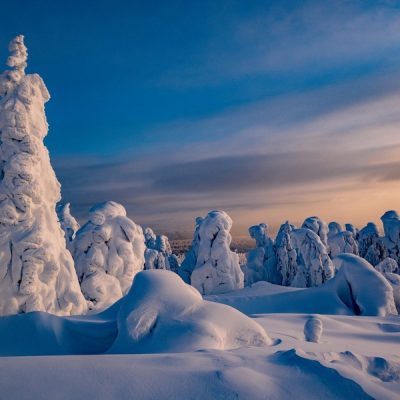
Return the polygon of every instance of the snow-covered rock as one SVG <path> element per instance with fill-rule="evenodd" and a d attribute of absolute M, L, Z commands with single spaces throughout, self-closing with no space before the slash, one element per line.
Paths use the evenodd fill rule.
<path fill-rule="evenodd" d="M 313 217 L 308 217 L 303 223 L 302 228 L 307 228 L 311 230 L 315 233 L 320 237 L 322 243 L 326 246 L 328 245 L 327 239 L 328 231 L 328 227 L 327 225 L 323 220 L 316 216 L 311 216 Z"/>
<path fill-rule="evenodd" d="M 71 244 L 75 237 L 78 230 L 79 230 L 80 226 L 76 219 L 72 215 L 70 209 L 70 203 L 63 204 L 59 204 L 56 209 L 60 225 L 64 233 L 68 248 L 70 248 Z"/>
<path fill-rule="evenodd" d="M 245 346 L 260 346 L 272 344 L 264 329 L 253 320 L 231 307 L 203 300 L 198 291 L 189 285 L 184 283 L 178 275 L 166 270 L 147 270 L 136 275 L 131 289 L 121 305 L 117 319 L 118 327 L 118 336 L 108 353 L 153 353 L 194 351 L 204 349 L 230 349 Z"/>
<path fill-rule="evenodd" d="M 393 294 L 393 289 L 386 279 L 369 263 L 360 257 L 350 254 L 342 254 L 334 259 L 335 266 L 338 271 L 334 279 L 327 283 L 326 288 L 329 289 L 333 288 L 344 303 L 353 309 L 356 315 L 385 316 L 391 314 L 397 315 Z"/>
<path fill-rule="evenodd" d="M 275 243 L 275 247 L 277 262 L 277 269 L 280 273 L 282 277 L 282 285 L 287 286 L 291 286 L 294 280 L 298 270 L 297 261 L 297 253 L 295 249 L 292 244 L 290 232 L 295 228 L 287 222 L 282 224 L 277 235 Z"/>
<path fill-rule="evenodd" d="M 89 221 L 77 232 L 74 242 L 74 257 L 76 269 L 83 293 L 88 302 L 90 310 L 99 311 L 109 306 L 129 291 L 135 274 L 143 269 L 144 263 L 144 238 L 142 228 L 129 219 L 123 206 L 111 201 L 96 205 L 91 208 Z"/>
<path fill-rule="evenodd" d="M 323 324 L 321 319 L 315 316 L 310 316 L 306 321 L 304 327 L 304 332 L 305 340 L 309 342 L 319 343 L 317 342 L 319 342 L 322 335 L 323 329 Z"/>
<path fill-rule="evenodd" d="M 230 250 L 231 237 L 230 232 L 232 225 L 232 219 L 223 211 L 211 211 L 207 215 L 201 222 L 195 235 L 198 239 L 198 243 L 194 248 L 198 250 L 193 254 L 195 262 L 195 266 L 190 277 L 190 283 L 195 287 L 203 294 L 223 293 L 244 287 L 244 277 L 240 267 L 238 255 Z M 190 258 L 192 256 L 189 251 Z"/>
<path fill-rule="evenodd" d="M 388 256 L 393 259 L 397 262 L 400 262 L 400 220 L 399 216 L 397 212 L 393 210 L 386 212 L 381 218 L 383 224 L 384 230 L 385 235 L 383 241 L 388 253 Z"/>
<path fill-rule="evenodd" d="M 327 249 L 317 234 L 308 228 L 293 229 L 290 234 L 293 246 L 296 250 L 297 256 L 297 262 L 298 268 L 295 276 L 290 286 L 299 287 L 308 287 L 319 286 L 334 276 L 335 270 L 332 262 L 327 252 Z"/>
<path fill-rule="evenodd" d="M 56 214 L 56 204 L 60 199 L 60 186 L 50 163 L 49 152 L 42 142 L 48 130 L 44 107 L 50 96 L 42 79 L 38 74 L 25 75 L 27 52 L 23 42 L 23 36 L 18 36 L 10 42 L 9 49 L 11 54 L 6 63 L 12 69 L 4 72 L 0 77 L 0 155 L 1 159 L 0 206 L 0 315 L 36 311 L 44 311 L 61 315 L 79 314 L 86 312 L 86 303 L 80 290 L 71 255 L 66 247 L 66 242 Z"/>
<path fill-rule="evenodd" d="M 150 227 L 144 229 L 145 242 L 146 246 L 145 255 L 145 269 L 164 269 L 171 270 L 177 272 L 179 268 L 179 264 L 177 256 L 172 253 L 172 249 L 167 236 L 163 235 L 156 235 Z"/>
<path fill-rule="evenodd" d="M 375 223 L 369 222 L 365 227 L 360 230 L 358 239 L 359 251 L 359 255 L 370 263 L 374 266 L 378 264 L 382 261 L 387 257 L 387 250 L 382 238 L 379 234 L 378 228 Z"/>
<path fill-rule="evenodd" d="M 245 284 L 246 286 L 251 285 L 256 282 L 262 280 L 268 281 L 272 283 L 279 284 L 282 282 L 282 277 L 280 273 L 277 269 L 277 261 L 275 253 L 274 241 L 268 235 L 268 226 L 264 223 L 253 226 L 249 228 L 249 234 L 256 242 L 256 248 L 249 251 L 246 256 L 247 262 L 243 269 Z"/>
<path fill-rule="evenodd" d="M 342 253 L 348 253 L 358 255 L 358 244 L 353 235 L 350 231 L 343 231 L 341 225 L 336 222 L 332 222 L 327 226 L 329 227 L 328 236 L 328 246 L 330 253 L 330 257 L 333 258 Z"/>

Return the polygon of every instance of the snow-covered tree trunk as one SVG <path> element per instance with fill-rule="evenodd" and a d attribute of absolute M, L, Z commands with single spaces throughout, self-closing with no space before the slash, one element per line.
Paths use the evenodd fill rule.
<path fill-rule="evenodd" d="M 240 268 L 238 255 L 230 250 L 231 237 L 230 232 L 232 225 L 232 220 L 224 211 L 211 211 L 201 222 L 195 235 L 198 236 L 198 242 L 196 248 L 191 251 L 195 261 L 195 266 L 190 277 L 191 284 L 199 290 L 203 294 L 210 294 L 223 293 L 244 287 L 244 280 L 243 273 Z"/>
<path fill-rule="evenodd" d="M 136 273 L 143 269 L 145 244 L 142 228 L 129 219 L 123 206 L 114 202 L 110 201 L 94 206 L 90 211 L 90 219 L 76 234 L 73 253 L 77 272 L 83 293 L 88 302 L 89 309 L 98 311 L 108 307 L 128 292 L 132 284 L 133 279 Z"/>
<path fill-rule="evenodd" d="M 48 130 L 44 109 L 44 105 L 50 97 L 45 85 L 38 74 L 25 75 L 27 52 L 23 42 L 23 36 L 18 36 L 10 42 L 9 50 L 11 54 L 6 64 L 13 68 L 0 76 L 0 153 L 1 163 L 0 200 L 0 315 L 34 311 L 44 311 L 61 315 L 79 314 L 86 311 L 86 303 L 80 290 L 71 255 L 67 249 L 64 234 L 60 227 L 56 213 L 56 204 L 60 199 L 60 185 L 51 166 L 48 151 L 42 142 Z"/>

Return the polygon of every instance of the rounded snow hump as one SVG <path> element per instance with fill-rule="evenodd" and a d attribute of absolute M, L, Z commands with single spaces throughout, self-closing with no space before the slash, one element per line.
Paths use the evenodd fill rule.
<path fill-rule="evenodd" d="M 256 322 L 235 309 L 221 304 L 205 301 L 197 290 L 184 282 L 177 274 L 164 270 L 149 270 L 138 273 L 135 277 L 131 289 L 123 301 L 117 318 L 118 328 L 118 335 L 109 353 L 150 353 L 195 351 L 206 349 L 231 349 L 246 346 L 261 346 L 271 344 L 271 340 L 261 326 Z"/>

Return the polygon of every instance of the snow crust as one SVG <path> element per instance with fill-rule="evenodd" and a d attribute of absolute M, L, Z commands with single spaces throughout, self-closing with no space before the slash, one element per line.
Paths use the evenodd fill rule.
<path fill-rule="evenodd" d="M 180 268 L 180 273 L 185 281 L 190 273 L 190 283 L 202 294 L 223 293 L 244 287 L 244 275 L 240 268 L 238 255 L 230 250 L 231 237 L 230 232 L 232 225 L 232 219 L 223 211 L 210 211 L 205 218 L 196 220 L 196 229 L 191 249 L 190 249 L 185 257 L 185 261 Z"/>
<path fill-rule="evenodd" d="M 110 201 L 93 206 L 89 213 L 89 220 L 77 233 L 73 245 L 73 251 L 76 270 L 83 293 L 87 301 L 89 310 L 100 311 L 111 305 L 129 291 L 135 274 L 143 269 L 145 244 L 142 228 L 127 217 L 125 207 L 115 202 Z"/>
<path fill-rule="evenodd" d="M 169 271 L 161 270 L 148 270 L 136 275 L 131 289 L 121 305 L 118 315 L 118 335 L 109 352 L 114 353 L 146 353 L 179 352 L 207 349 L 230 349 L 242 346 L 261 346 L 272 343 L 263 329 L 254 321 L 232 308 L 224 305 L 204 301 L 197 290 L 184 282 L 175 274 Z"/>
<path fill-rule="evenodd" d="M 57 203 L 60 199 L 60 185 L 51 166 L 48 152 L 42 141 L 49 131 L 43 105 L 51 98 L 44 83 L 38 74 L 25 75 L 27 52 L 23 42 L 23 36 L 18 36 L 10 42 L 9 49 L 11 53 L 6 64 L 13 68 L 0 76 L 0 150 L 2 179 L 0 185 L 0 315 L 12 314 L 35 311 L 44 311 L 61 315 L 78 314 L 86 312 L 86 303 L 81 293 L 70 253 L 67 249 L 63 232 L 60 227 L 55 209 Z"/>

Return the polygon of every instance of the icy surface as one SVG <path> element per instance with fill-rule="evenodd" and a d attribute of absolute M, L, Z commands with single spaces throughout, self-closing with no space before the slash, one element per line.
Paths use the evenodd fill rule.
<path fill-rule="evenodd" d="M 91 207 L 89 221 L 77 232 L 73 250 L 75 265 L 82 291 L 88 303 L 89 309 L 97 311 L 105 309 L 127 293 L 131 286 L 135 274 L 144 268 L 144 251 L 145 247 L 142 229 L 126 216 L 126 212 L 123 206 L 117 203 L 110 201 Z"/>
<path fill-rule="evenodd" d="M 227 306 L 210 302 L 204 301 L 196 289 L 182 281 L 180 277 L 169 271 L 143 271 L 135 277 L 131 290 L 122 302 L 118 315 L 118 335 L 109 352 L 116 353 L 144 353 L 181 352 L 205 349 L 229 349 L 244 346 L 263 346 L 271 342 L 264 330 L 256 323 L 236 310 Z"/>
<path fill-rule="evenodd" d="M 45 85 L 39 75 L 25 75 L 27 52 L 23 42 L 23 36 L 18 36 L 10 42 L 9 50 L 11 54 L 6 64 L 13 68 L 0 76 L 0 153 L 1 161 L 0 210 L 0 315 L 36 311 L 45 311 L 62 315 L 85 313 L 86 303 L 80 290 L 71 255 L 67 249 L 64 234 L 59 225 L 55 207 L 60 198 L 60 186 L 51 165 L 48 152 L 42 141 L 49 131 L 44 110 L 44 105 L 50 97 Z"/>
<path fill-rule="evenodd" d="M 231 237 L 230 232 L 232 225 L 232 219 L 223 211 L 212 211 L 203 219 L 197 219 L 198 225 L 196 229 L 193 246 L 188 252 L 186 258 L 189 260 L 181 266 L 184 268 L 183 275 L 193 267 L 189 282 L 203 294 L 222 293 L 241 288 L 244 286 L 244 278 L 243 273 L 240 268 L 238 255 L 230 250 Z"/>

